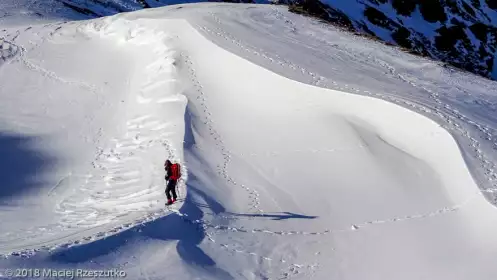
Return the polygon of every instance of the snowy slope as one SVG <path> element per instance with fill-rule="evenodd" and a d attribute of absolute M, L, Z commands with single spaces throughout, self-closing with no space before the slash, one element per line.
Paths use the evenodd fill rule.
<path fill-rule="evenodd" d="M 266 0 L 236 0 L 228 1 L 186 0 L 57 0 L 62 2 L 65 6 L 83 14 L 91 16 L 107 16 L 123 12 L 135 11 L 146 8 L 155 8 L 170 5 L 204 2 L 222 2 L 245 3 L 250 3 L 265 4 L 271 2 Z M 56 0 L 48 0 L 51 1 L 58 1 Z"/>
<path fill-rule="evenodd" d="M 232 2 L 259 3 L 283 3 L 291 5 L 291 10 L 306 12 L 326 20 L 339 23 L 359 32 L 369 34 L 391 44 L 395 44 L 414 52 L 440 60 L 455 66 L 486 77 L 497 79 L 493 74 L 497 66 L 494 62 L 495 54 L 497 50 L 497 6 L 493 0 L 437 0 L 429 1 L 411 0 L 407 1 L 401 0 L 286 0 L 265 1 L 242 0 Z M 157 0 L 59 0 L 66 6 L 80 13 L 91 16 L 103 16 L 146 8 L 185 3 L 200 2 L 205 1 Z"/>
<path fill-rule="evenodd" d="M 495 82 L 440 67 L 434 63 L 334 29 L 278 7 L 224 4 L 193 4 L 133 12 L 94 20 L 30 24 L 30 18 L 17 18 L 22 25 L 9 24 L 2 30 L 0 77 L 0 161 L 3 186 L 0 193 L 0 217 L 3 225 L 0 235 L 0 277 L 7 277 L 8 269 L 17 267 L 67 269 L 122 269 L 130 279 L 428 279 L 494 279 L 495 273 L 497 209 L 492 204 L 496 187 L 497 133 Z M 179 189 L 182 201 L 169 210 L 164 207 L 163 159 L 172 158 L 182 162 L 186 176 Z"/>
<path fill-rule="evenodd" d="M 272 1 L 260 0 L 238 0 L 229 2 L 272 4 L 279 3 L 289 4 L 291 11 L 302 12 L 316 16 L 328 21 L 334 22 L 361 33 L 371 35 L 385 42 L 403 47 L 407 50 L 442 61 L 457 67 L 495 80 L 497 66 L 494 62 L 497 49 L 497 7 L 493 0 L 442 0 L 426 1 L 412 0 L 408 1 L 400 0 L 322 0 L 276 0 Z M 6 0 L 8 9 L 0 18 L 13 15 L 8 11 L 13 7 L 18 8 L 24 14 L 31 14 L 37 17 L 55 16 L 62 13 L 71 13 L 73 17 L 89 17 L 108 16 L 118 13 L 177 4 L 203 2 L 207 1 L 187 0 L 49 0 L 45 1 L 29 0 L 16 1 Z"/>
<path fill-rule="evenodd" d="M 20 26 L 26 23 L 32 24 L 66 20 L 87 19 L 90 17 L 66 6 L 62 2 L 55 0 L 2 0 L 0 4 L 0 26 L 4 27 L 12 25 Z"/>

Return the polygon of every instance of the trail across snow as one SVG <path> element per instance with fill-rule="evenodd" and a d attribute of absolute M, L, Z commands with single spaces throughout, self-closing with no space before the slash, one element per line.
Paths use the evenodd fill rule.
<path fill-rule="evenodd" d="M 432 62 L 350 35 L 272 6 L 217 4 L 193 4 L 141 11 L 92 20 L 17 27 L 11 26 L 0 34 L 0 99 L 0 147 L 4 186 L 0 193 L 0 218 L 4 226 L 0 234 L 0 268 L 31 267 L 103 269 L 120 268 L 132 279 L 493 279 L 495 273 L 497 209 L 491 204 L 497 178 L 495 171 L 495 82 L 442 68 Z M 164 185 L 162 165 L 167 157 L 182 163 L 185 176 L 179 187 L 181 202 L 171 208 L 164 207 Z"/>

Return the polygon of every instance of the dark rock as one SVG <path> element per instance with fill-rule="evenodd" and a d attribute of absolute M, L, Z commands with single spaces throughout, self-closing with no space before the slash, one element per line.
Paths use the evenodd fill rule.
<path fill-rule="evenodd" d="M 381 12 L 376 9 L 372 7 L 368 7 L 364 12 L 365 17 L 373 24 L 391 30 L 393 29 L 392 26 L 397 25 L 390 19 Z"/>
<path fill-rule="evenodd" d="M 497 0 L 485 0 L 486 4 L 487 2 L 488 7 L 494 10 L 497 10 Z"/>
<path fill-rule="evenodd" d="M 447 16 L 443 7 L 439 0 L 420 0 L 420 11 L 426 21 L 433 23 L 437 22 L 437 21 L 442 23 L 446 21 L 447 20 Z"/>
<path fill-rule="evenodd" d="M 400 27 L 392 34 L 392 38 L 394 39 L 397 44 L 405 48 L 409 48 L 408 49 L 412 48 L 411 42 L 410 42 L 409 38 L 411 34 L 409 30 L 408 29 L 404 27 Z"/>
<path fill-rule="evenodd" d="M 392 7 L 396 10 L 398 14 L 405 16 L 410 16 L 415 9 L 419 1 L 413 0 L 392 0 Z"/>

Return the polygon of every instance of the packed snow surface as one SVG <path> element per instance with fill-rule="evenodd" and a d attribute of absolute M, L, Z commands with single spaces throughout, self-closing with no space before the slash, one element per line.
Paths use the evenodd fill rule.
<path fill-rule="evenodd" d="M 0 29 L 0 170 L 2 186 L 0 190 L 0 254 L 0 277 L 8 277 L 9 269 L 21 268 L 82 269 L 120 269 L 133 279 L 495 279 L 497 251 L 497 214 L 493 194 L 496 187 L 497 83 L 440 66 L 431 61 L 346 33 L 304 17 L 288 13 L 283 7 L 223 4 L 193 4 L 146 10 L 86 21 L 49 20 L 32 23 L 31 17 L 7 19 Z M 165 207 L 163 161 L 168 158 L 181 162 L 184 176 L 179 185 L 180 201 L 171 207 Z"/>

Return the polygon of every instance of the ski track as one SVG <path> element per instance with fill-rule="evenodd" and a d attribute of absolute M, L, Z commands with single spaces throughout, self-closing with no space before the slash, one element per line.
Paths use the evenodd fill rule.
<path fill-rule="evenodd" d="M 37 72 L 44 76 L 54 80 L 61 83 L 82 88 L 89 91 L 93 93 L 97 96 L 103 92 L 97 86 L 86 83 L 86 82 L 64 78 L 56 73 L 45 68 L 33 62 L 26 57 L 26 49 L 22 48 L 18 59 L 30 70 Z"/>
<path fill-rule="evenodd" d="M 7 33 L 7 35 L 2 38 L 0 36 L 0 67 L 2 60 L 8 62 L 10 60 L 19 61 L 28 69 L 39 73 L 44 76 L 61 83 L 82 88 L 91 92 L 98 96 L 102 93 L 102 90 L 95 86 L 82 81 L 67 79 L 52 71 L 43 67 L 27 58 L 28 49 L 35 49 L 58 33 L 62 28 L 62 23 L 58 23 L 54 24 L 46 24 L 41 27 L 43 28 L 38 27 L 31 31 L 34 32 L 40 40 L 39 42 L 29 41 L 31 46 L 25 46 L 14 43 L 21 34 L 21 30 L 16 30 L 14 35 Z M 40 32 L 35 32 L 35 30 L 46 28 L 48 28 L 49 26 L 52 31 L 47 34 L 40 34 Z M 23 30 L 26 31 L 33 29 L 32 27 L 28 27 Z M 8 36 L 13 37 L 8 40 L 4 38 Z"/>

